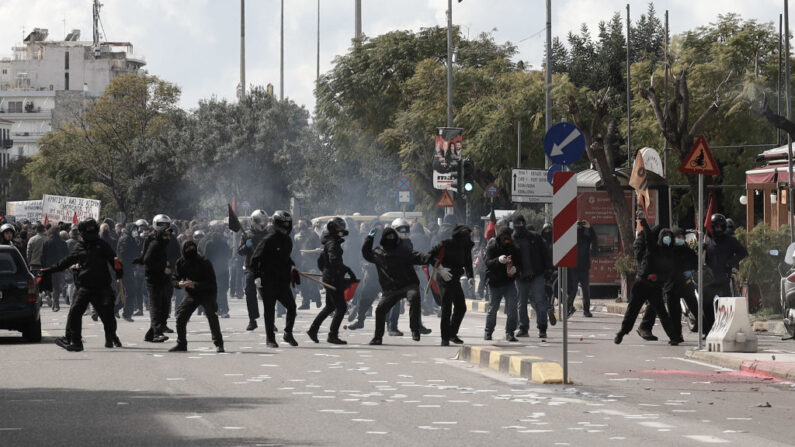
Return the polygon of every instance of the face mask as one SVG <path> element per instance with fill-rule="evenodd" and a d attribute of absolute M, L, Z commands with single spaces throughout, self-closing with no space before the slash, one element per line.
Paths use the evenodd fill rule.
<path fill-rule="evenodd" d="M 677 238 L 675 241 L 675 245 L 677 246 L 681 246 L 685 245 L 685 241 L 686 240 Z"/>
<path fill-rule="evenodd" d="M 395 248 L 398 244 L 398 239 L 396 238 L 385 238 L 382 244 L 386 249 L 391 249 Z"/>
<path fill-rule="evenodd" d="M 186 258 L 192 258 L 196 257 L 197 253 L 198 252 L 194 249 L 186 250 L 184 254 Z"/>
<path fill-rule="evenodd" d="M 669 236 L 664 236 L 662 240 L 664 245 L 669 246 L 671 243 L 671 237 Z"/>

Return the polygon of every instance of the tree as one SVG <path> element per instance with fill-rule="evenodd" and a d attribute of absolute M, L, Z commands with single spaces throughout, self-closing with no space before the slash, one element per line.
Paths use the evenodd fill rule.
<path fill-rule="evenodd" d="M 28 200 L 31 196 L 31 183 L 24 175 L 24 169 L 29 162 L 29 159 L 22 157 L 18 157 L 10 160 L 5 167 L 0 168 L 0 178 L 7 187 L 6 194 L 0 196 L 0 214 L 5 214 L 7 201 L 19 201 Z"/>

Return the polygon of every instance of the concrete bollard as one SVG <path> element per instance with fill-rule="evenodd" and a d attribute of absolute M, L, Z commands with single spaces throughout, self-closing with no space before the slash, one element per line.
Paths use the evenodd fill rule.
<path fill-rule="evenodd" d="M 713 352 L 757 352 L 758 348 L 757 337 L 751 325 L 748 313 L 747 299 L 743 297 L 721 297 L 714 301 L 715 321 L 706 339 L 707 350 Z"/>

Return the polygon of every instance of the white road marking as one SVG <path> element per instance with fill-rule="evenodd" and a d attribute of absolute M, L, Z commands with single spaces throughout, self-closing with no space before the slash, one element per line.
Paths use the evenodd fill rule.
<path fill-rule="evenodd" d="M 729 443 L 729 441 L 724 439 L 713 436 L 705 435 L 686 435 L 683 437 L 693 440 L 704 443 Z"/>

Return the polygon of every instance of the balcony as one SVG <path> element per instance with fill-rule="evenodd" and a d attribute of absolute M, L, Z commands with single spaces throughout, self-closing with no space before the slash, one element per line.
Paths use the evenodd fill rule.
<path fill-rule="evenodd" d="M 52 117 L 52 109 L 41 109 L 41 111 L 30 112 L 14 113 L 0 113 L 0 118 L 7 119 L 13 121 L 32 120 L 36 119 L 45 120 L 50 120 Z"/>

